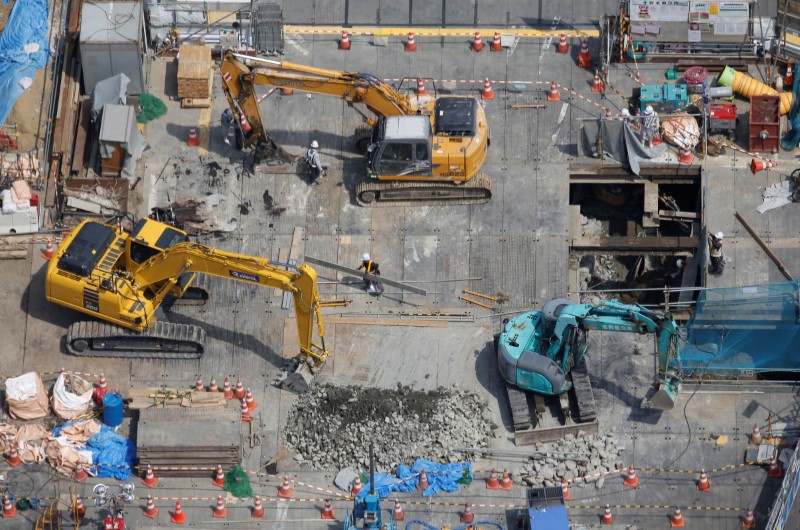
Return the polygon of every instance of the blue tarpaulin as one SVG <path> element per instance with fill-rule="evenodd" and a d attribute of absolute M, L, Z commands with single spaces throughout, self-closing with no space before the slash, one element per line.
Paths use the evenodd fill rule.
<path fill-rule="evenodd" d="M 101 431 L 90 438 L 87 443 L 86 449 L 92 452 L 92 471 L 99 477 L 111 477 L 121 480 L 129 478 L 137 462 L 136 447 L 131 441 L 118 434 L 113 429 L 101 424 Z M 55 428 L 53 432 L 53 437 L 58 437 L 63 428 L 78 422 L 68 422 Z"/>
<path fill-rule="evenodd" d="M 458 481 L 466 476 L 473 479 L 470 462 L 446 464 L 439 464 L 423 459 L 417 459 L 412 467 L 405 465 L 398 466 L 396 470 L 397 478 L 384 474 L 375 474 L 375 490 L 380 498 L 387 498 L 391 492 L 411 492 L 417 488 L 421 471 L 425 470 L 430 486 L 422 492 L 423 497 L 433 495 L 441 491 L 454 492 L 458 490 L 462 484 Z M 370 488 L 368 483 L 356 497 L 362 497 L 368 494 Z"/>
<path fill-rule="evenodd" d="M 0 92 L 3 96 L 0 100 L 0 126 L 4 124 L 16 101 L 25 89 L 19 82 L 24 78 L 33 79 L 37 70 L 47 64 L 49 56 L 49 45 L 47 39 L 49 8 L 46 0 L 17 0 L 12 10 L 0 39 Z"/>

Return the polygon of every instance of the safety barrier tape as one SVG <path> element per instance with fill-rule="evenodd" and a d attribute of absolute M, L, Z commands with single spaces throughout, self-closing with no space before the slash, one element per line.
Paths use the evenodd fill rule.
<path fill-rule="evenodd" d="M 598 30 L 571 30 L 567 32 L 559 31 L 551 31 L 533 30 L 529 28 L 472 28 L 468 29 L 430 28 L 375 27 L 361 26 L 349 27 L 329 26 L 284 25 L 283 30 L 285 34 L 292 34 L 341 35 L 344 30 L 350 36 L 378 36 L 407 37 L 411 32 L 415 37 L 473 37 L 477 31 L 482 36 L 492 36 L 496 33 L 503 35 L 512 35 L 522 38 L 558 38 L 562 33 L 569 38 L 575 38 L 596 37 L 600 35 Z"/>
<path fill-rule="evenodd" d="M 609 508 L 624 509 L 665 509 L 672 510 L 677 507 L 686 511 L 719 511 L 738 512 L 747 511 L 745 509 L 734 507 L 697 506 L 658 505 L 640 504 L 609 504 Z M 605 505 L 575 505 L 567 503 L 566 505 L 568 509 L 604 510 Z"/>

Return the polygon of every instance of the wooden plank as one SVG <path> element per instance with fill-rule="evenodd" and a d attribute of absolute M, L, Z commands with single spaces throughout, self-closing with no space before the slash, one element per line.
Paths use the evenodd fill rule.
<path fill-rule="evenodd" d="M 699 215 L 695 212 L 681 211 L 659 210 L 659 217 L 668 218 L 672 218 L 692 220 L 699 219 Z"/>
<path fill-rule="evenodd" d="M 743 225 L 753 238 L 776 265 L 785 278 L 790 281 L 795 279 L 782 262 L 772 251 L 755 231 L 744 219 L 739 212 L 735 212 L 735 216 L 739 222 Z"/>
<path fill-rule="evenodd" d="M 444 320 L 390 319 L 340 317 L 325 317 L 325 325 L 336 324 L 374 325 L 391 326 L 424 327 L 440 327 L 442 328 L 449 327 L 448 321 Z"/>
<path fill-rule="evenodd" d="M 74 147 L 74 151 L 72 159 L 71 170 L 72 175 L 76 175 L 80 173 L 84 166 L 87 136 L 91 112 L 91 101 L 85 98 L 80 104 L 78 125 L 75 137 Z"/>
<path fill-rule="evenodd" d="M 304 253 L 305 242 L 304 237 L 304 227 L 295 227 L 294 229 L 289 255 L 289 261 L 296 260 L 300 260 Z"/>
<path fill-rule="evenodd" d="M 177 81 L 178 85 L 178 97 L 183 98 L 196 98 L 200 99 L 211 98 L 211 86 L 213 71 L 213 64 L 211 58 L 211 48 L 202 45 L 183 43 L 180 48 L 178 63 Z"/>
<path fill-rule="evenodd" d="M 289 255 L 289 247 L 279 247 L 279 254 L 278 261 L 281 263 L 288 263 Z M 273 297 L 283 297 L 283 290 L 276 288 L 273 291 Z"/>

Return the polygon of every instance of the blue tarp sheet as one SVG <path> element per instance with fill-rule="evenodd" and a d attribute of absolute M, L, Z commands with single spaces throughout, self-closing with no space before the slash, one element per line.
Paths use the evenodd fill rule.
<path fill-rule="evenodd" d="M 44 0 L 16 0 L 0 40 L 0 92 L 3 96 L 0 100 L 0 126 L 4 124 L 17 99 L 25 90 L 20 84 L 20 80 L 26 77 L 31 79 L 35 77 L 36 70 L 45 66 L 49 57 L 49 45 L 47 39 L 49 12 L 48 3 Z M 38 45 L 38 49 L 29 53 L 24 49 L 28 45 Z M 9 0 L 3 0 L 7 4 Z"/>
<path fill-rule="evenodd" d="M 397 478 L 384 474 L 375 474 L 375 490 L 380 498 L 387 498 L 391 492 L 410 492 L 415 490 L 419 481 L 419 474 L 424 468 L 430 485 L 422 492 L 423 496 L 433 495 L 441 491 L 456 492 L 462 484 L 456 481 L 468 474 L 470 479 L 474 479 L 470 462 L 446 464 L 439 464 L 423 459 L 417 459 L 412 467 L 405 465 L 398 466 L 396 470 Z M 357 497 L 365 497 L 371 489 L 368 482 Z"/>
<path fill-rule="evenodd" d="M 91 451 L 93 464 L 92 471 L 96 473 L 98 477 L 110 477 L 122 480 L 129 478 L 136 463 L 136 446 L 129 440 L 118 434 L 113 429 L 101 424 L 101 431 L 93 436 L 88 440 L 86 449 Z M 62 428 L 71 425 L 76 422 L 68 422 L 55 428 L 53 432 L 54 437 L 59 436 Z"/>

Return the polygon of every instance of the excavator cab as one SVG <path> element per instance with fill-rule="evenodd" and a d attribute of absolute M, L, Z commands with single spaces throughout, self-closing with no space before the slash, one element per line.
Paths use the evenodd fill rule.
<path fill-rule="evenodd" d="M 393 177 L 411 177 L 430 176 L 432 168 L 431 161 L 431 126 L 428 116 L 394 116 L 379 119 L 373 134 L 373 143 L 367 148 L 368 158 L 367 166 L 369 175 L 374 178 Z"/>

